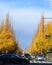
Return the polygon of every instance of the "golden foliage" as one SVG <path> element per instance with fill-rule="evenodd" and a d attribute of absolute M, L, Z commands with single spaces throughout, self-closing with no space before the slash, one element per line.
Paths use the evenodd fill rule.
<path fill-rule="evenodd" d="M 38 30 L 35 36 L 34 37 L 34 38 L 31 44 L 28 52 L 30 52 L 28 53 L 33 55 L 40 54 L 46 54 L 48 50 L 49 52 L 51 49 L 51 53 L 52 52 L 51 48 L 52 50 L 52 22 L 48 22 L 44 27 L 44 17 L 42 16 L 40 24 L 38 28 Z"/>
<path fill-rule="evenodd" d="M 10 25 L 8 15 L 6 18 L 5 24 L 3 20 L 2 25 L 0 29 L 0 50 L 1 52 L 6 54 L 12 51 L 13 51 L 17 50 L 17 45 L 19 44 L 16 44 L 16 39 L 15 41 L 14 33 L 13 33 L 11 28 Z M 18 51 L 20 53 L 23 51 L 20 51 L 22 50 Z"/>

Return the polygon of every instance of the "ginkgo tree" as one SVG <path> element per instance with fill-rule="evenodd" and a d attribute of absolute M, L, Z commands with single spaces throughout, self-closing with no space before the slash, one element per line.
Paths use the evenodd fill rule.
<path fill-rule="evenodd" d="M 15 38 L 13 28 L 12 30 L 11 26 L 8 15 L 6 17 L 6 21 L 5 22 L 3 21 L 1 26 L 0 29 L 0 50 L 1 52 L 6 54 L 12 52 L 13 50 L 13 54 L 16 50 L 20 50 L 17 52 L 22 53 L 21 47 L 20 49 L 18 46 L 18 44 Z"/>
<path fill-rule="evenodd" d="M 48 52 L 46 51 L 52 52 L 52 21 L 47 22 L 49 23 L 44 24 L 44 16 L 41 17 L 43 18 L 41 18 L 39 26 L 36 34 L 33 39 L 29 49 L 29 54 L 35 55 L 38 54 L 46 54 Z M 32 51 L 33 51 L 33 52 L 32 53 Z"/>

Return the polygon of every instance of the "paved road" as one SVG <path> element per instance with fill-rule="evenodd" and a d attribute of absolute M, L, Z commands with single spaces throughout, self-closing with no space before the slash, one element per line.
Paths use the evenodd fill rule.
<path fill-rule="evenodd" d="M 32 61 L 28 64 L 3 64 L 6 65 L 52 65 L 52 63 L 47 61 Z"/>
<path fill-rule="evenodd" d="M 52 62 L 44 61 L 30 61 L 30 63 L 52 63 Z"/>
<path fill-rule="evenodd" d="M 28 64 L 22 64 L 25 65 L 52 65 L 52 62 L 44 61 L 33 61 L 35 60 L 29 62 L 31 63 Z M 2 64 L 5 65 L 23 65 L 21 64 Z M 1 65 L 1 64 L 0 63 L 0 65 Z"/>
<path fill-rule="evenodd" d="M 46 63 L 31 63 L 29 64 L 22 64 L 25 65 L 52 65 L 50 62 L 50 64 Z M 21 64 L 3 64 L 6 65 L 23 65 Z"/>

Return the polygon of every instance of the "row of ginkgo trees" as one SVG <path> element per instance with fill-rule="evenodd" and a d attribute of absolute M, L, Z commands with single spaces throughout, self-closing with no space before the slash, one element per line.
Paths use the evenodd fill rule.
<path fill-rule="evenodd" d="M 48 52 L 52 52 L 52 21 L 47 22 L 49 23 L 44 24 L 44 17 L 43 15 L 40 21 L 40 25 L 39 23 L 38 29 L 35 36 L 34 37 L 31 44 L 29 49 L 28 49 L 27 53 L 34 55 L 39 54 L 46 54 Z"/>
<path fill-rule="evenodd" d="M 16 41 L 14 33 L 13 28 L 10 23 L 11 23 L 9 20 L 9 15 L 7 13 L 6 20 L 2 22 L 2 24 L 0 28 L 0 53 L 4 54 L 13 53 L 17 53 L 19 55 L 23 54 L 22 53 L 22 51 L 20 47 L 19 46 L 18 42 Z"/>
<path fill-rule="evenodd" d="M 35 36 L 34 37 L 29 49 L 27 52 L 28 53 L 33 55 L 40 54 L 45 54 L 49 51 L 50 52 L 52 52 L 52 21 L 51 21 L 44 25 L 44 16 L 41 17 L 43 18 L 41 18 L 39 26 Z M 13 27 L 12 29 L 9 19 L 9 17 L 7 14 L 6 19 L 5 23 L 4 20 L 0 28 L 0 51 L 5 54 L 7 54 L 12 52 L 16 52 L 20 55 L 22 55 L 22 51 L 20 47 L 19 46 L 18 42 L 16 42 L 15 36 L 13 31 Z"/>

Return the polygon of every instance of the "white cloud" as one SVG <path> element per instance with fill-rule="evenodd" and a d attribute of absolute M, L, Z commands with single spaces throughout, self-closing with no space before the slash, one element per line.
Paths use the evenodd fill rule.
<path fill-rule="evenodd" d="M 50 6 L 51 8 L 52 6 L 52 0 L 44 0 L 46 5 Z"/>

